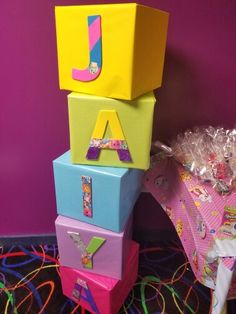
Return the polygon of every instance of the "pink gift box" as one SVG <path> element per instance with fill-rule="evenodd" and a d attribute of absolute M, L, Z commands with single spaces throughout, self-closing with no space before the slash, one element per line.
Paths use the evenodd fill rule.
<path fill-rule="evenodd" d="M 92 313 L 101 314 L 117 314 L 119 310 L 133 286 L 136 280 L 138 271 L 138 260 L 139 246 L 136 242 L 132 241 L 128 259 L 126 264 L 126 268 L 123 279 L 119 280 L 83 271 L 77 270 L 63 266 L 60 266 L 60 272 L 63 294 L 74 301 L 81 306 Z"/>
<path fill-rule="evenodd" d="M 122 279 L 124 270 L 124 266 L 127 261 L 131 243 L 132 235 L 132 218 L 131 216 L 125 227 L 123 232 L 118 233 L 73 219 L 62 216 L 58 216 L 55 223 L 60 260 L 61 265 L 102 275 L 118 279 Z"/>

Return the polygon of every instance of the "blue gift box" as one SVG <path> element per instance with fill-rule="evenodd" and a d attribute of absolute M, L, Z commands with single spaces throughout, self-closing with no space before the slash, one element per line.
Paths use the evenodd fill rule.
<path fill-rule="evenodd" d="M 122 232 L 135 204 L 141 190 L 143 171 L 138 169 L 119 168 L 96 166 L 90 166 L 75 164 L 71 164 L 70 151 L 68 151 L 52 162 L 53 163 L 57 207 L 58 214 L 72 218 L 104 228 L 116 232 Z"/>

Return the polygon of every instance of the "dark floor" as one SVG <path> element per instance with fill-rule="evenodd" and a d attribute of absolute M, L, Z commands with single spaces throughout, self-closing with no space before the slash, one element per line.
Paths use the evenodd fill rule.
<path fill-rule="evenodd" d="M 120 313 L 127 314 L 145 313 L 152 314 L 164 313 L 165 314 L 192 313 L 209 314 L 211 295 L 209 289 L 196 282 L 180 242 L 171 240 L 163 242 L 143 241 L 142 240 L 139 259 L 139 275 L 135 285 L 121 308 Z M 0 246 L 0 314 L 32 314 L 36 313 L 53 314 L 75 314 L 82 313 L 81 309 L 72 301 L 62 295 L 60 279 L 58 272 L 58 252 L 56 244 L 51 244 L 15 246 L 4 245 Z M 235 308 L 230 303 L 228 313 L 236 313 Z"/>

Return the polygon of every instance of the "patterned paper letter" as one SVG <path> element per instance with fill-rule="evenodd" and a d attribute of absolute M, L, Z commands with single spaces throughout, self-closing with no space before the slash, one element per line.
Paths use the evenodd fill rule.
<path fill-rule="evenodd" d="M 92 217 L 92 178 L 88 176 L 82 176 L 82 189 L 83 207 L 83 211 L 84 215 L 88 217 Z"/>
<path fill-rule="evenodd" d="M 104 243 L 106 241 L 104 238 L 98 237 L 92 237 L 87 247 L 85 245 L 79 233 L 68 231 L 67 233 L 73 241 L 76 246 L 81 252 L 81 260 L 83 267 L 91 269 L 93 268 L 93 257 L 94 255 Z"/>
<path fill-rule="evenodd" d="M 98 115 L 95 127 L 93 131 L 92 138 L 91 137 L 89 148 L 87 152 L 86 158 L 89 160 L 96 160 L 99 158 L 100 150 L 103 149 L 109 149 L 116 150 L 118 154 L 120 161 L 126 162 L 130 162 L 132 161 L 127 142 L 126 142 L 117 113 L 115 110 L 101 110 Z M 110 128 L 112 134 L 112 138 L 110 139 L 103 138 L 108 124 Z"/>
<path fill-rule="evenodd" d="M 81 70 L 73 68 L 72 71 L 72 78 L 75 80 L 86 82 L 94 80 L 98 77 L 101 71 L 102 65 L 102 52 L 101 29 L 101 16 L 97 15 L 93 15 L 95 16 L 88 16 L 88 24 L 89 46 L 89 52 L 90 60 L 89 65 L 87 69 Z"/>
<path fill-rule="evenodd" d="M 83 280 L 78 278 L 76 283 L 72 292 L 72 296 L 77 302 L 81 299 L 87 302 L 91 307 L 93 311 L 97 314 L 99 314 L 96 304 L 94 300 L 91 292 L 87 285 L 87 283 Z"/>

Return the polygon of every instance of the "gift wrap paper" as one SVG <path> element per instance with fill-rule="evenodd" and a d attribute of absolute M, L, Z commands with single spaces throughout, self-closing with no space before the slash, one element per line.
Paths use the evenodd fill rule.
<path fill-rule="evenodd" d="M 153 93 L 151 92 L 131 101 L 127 101 L 76 93 L 72 93 L 68 95 L 69 117 L 70 136 L 71 158 L 73 163 L 102 166 L 120 167 L 142 169 L 148 169 L 150 160 L 150 152 L 152 132 L 153 114 L 156 100 Z"/>
<path fill-rule="evenodd" d="M 53 161 L 57 208 L 58 214 L 72 218 L 107 229 L 117 232 L 122 232 L 132 212 L 135 203 L 140 193 L 143 175 L 143 171 L 136 169 L 118 168 L 78 165 L 71 164 L 70 155 L 70 150 L 58 158 Z"/>
<path fill-rule="evenodd" d="M 212 311 L 215 314 L 221 313 L 221 311 L 227 298 L 236 298 L 236 292 L 235 286 L 236 282 L 235 270 L 236 252 L 236 195 L 233 191 L 230 195 L 224 196 L 219 195 L 210 185 L 202 183 L 181 166 L 171 159 L 164 158 L 159 160 L 146 174 L 144 184 L 146 188 L 156 199 L 162 206 L 174 225 L 188 257 L 192 269 L 196 277 L 201 283 L 210 288 L 215 290 L 214 295 Z"/>
<path fill-rule="evenodd" d="M 66 296 L 92 313 L 101 314 L 117 314 L 122 305 L 136 281 L 138 269 L 138 257 L 139 247 L 136 242 L 132 241 L 130 250 L 123 279 L 119 280 L 103 276 L 62 266 L 60 266 L 60 274 L 63 292 Z"/>
<path fill-rule="evenodd" d="M 60 88 L 62 89 L 114 98 L 125 99 L 129 100 L 154 89 L 161 86 L 164 59 L 166 43 L 168 19 L 168 13 L 155 9 L 133 3 L 123 4 L 87 5 L 77 6 L 57 6 L 55 10 L 59 75 Z"/>
<path fill-rule="evenodd" d="M 128 254 L 130 248 L 132 235 L 132 218 L 128 221 L 124 231 L 120 233 L 117 233 L 82 222 L 59 215 L 55 221 L 60 261 L 61 265 L 80 270 L 85 270 L 89 272 L 111 277 L 117 279 L 122 279 L 125 266 L 127 262 Z"/>

